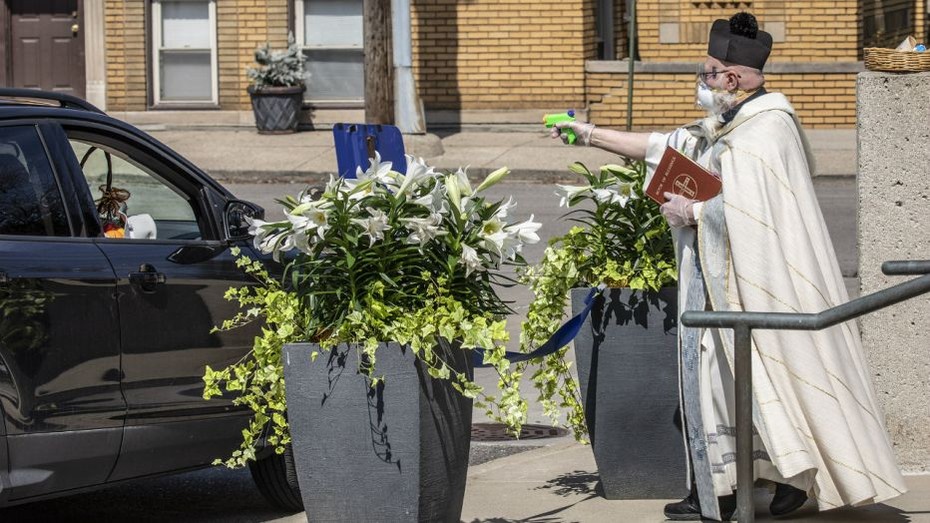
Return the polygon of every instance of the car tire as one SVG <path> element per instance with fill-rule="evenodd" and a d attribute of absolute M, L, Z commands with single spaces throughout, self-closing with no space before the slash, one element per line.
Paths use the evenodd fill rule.
<path fill-rule="evenodd" d="M 283 454 L 278 454 L 273 452 L 268 455 L 249 463 L 250 472 L 261 494 L 275 507 L 292 512 L 304 511 L 304 507 L 299 488 L 292 447 L 287 445 Z"/>

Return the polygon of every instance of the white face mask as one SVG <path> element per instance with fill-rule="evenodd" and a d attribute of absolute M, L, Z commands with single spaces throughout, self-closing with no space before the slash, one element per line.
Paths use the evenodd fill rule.
<path fill-rule="evenodd" d="M 724 113 L 734 106 L 738 95 L 722 90 L 712 89 L 706 83 L 699 81 L 696 90 L 696 104 L 711 115 L 717 116 Z"/>
<path fill-rule="evenodd" d="M 696 104 L 700 107 L 708 111 L 714 110 L 715 102 L 714 92 L 703 82 L 698 82 L 696 90 Z"/>

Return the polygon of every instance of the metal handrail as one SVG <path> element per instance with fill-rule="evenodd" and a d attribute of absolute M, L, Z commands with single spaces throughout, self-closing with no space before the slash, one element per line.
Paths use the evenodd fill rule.
<path fill-rule="evenodd" d="M 815 314 L 795 313 L 688 311 L 681 315 L 681 324 L 690 327 L 719 328 L 729 328 L 734 330 L 734 368 L 736 415 L 737 493 L 737 506 L 736 519 L 742 523 L 754 521 L 752 490 L 753 481 L 752 388 L 750 347 L 752 329 L 783 330 L 819 330 L 844 322 L 920 295 L 930 291 L 930 260 L 917 261 L 887 261 L 881 266 L 885 275 L 923 275 L 913 279 Z"/>

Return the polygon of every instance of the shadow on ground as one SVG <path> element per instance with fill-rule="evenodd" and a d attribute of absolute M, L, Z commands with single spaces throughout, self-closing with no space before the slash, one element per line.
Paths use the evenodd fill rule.
<path fill-rule="evenodd" d="M 596 496 L 603 496 L 603 492 L 600 485 L 600 476 L 595 472 L 590 472 L 577 470 L 570 473 L 560 475 L 553 479 L 547 481 L 545 485 L 535 488 L 538 490 L 548 490 L 557 495 L 564 497 L 581 495 Z"/>
<path fill-rule="evenodd" d="M 92 521 L 141 523 L 145 522 L 200 523 L 254 523 L 272 521 L 286 517 L 290 514 L 275 509 L 267 503 L 255 487 L 248 470 L 230 470 L 218 467 L 177 475 L 141 480 L 114 486 L 106 489 L 0 509 L 0 522 L 31 522 L 82 523 Z"/>

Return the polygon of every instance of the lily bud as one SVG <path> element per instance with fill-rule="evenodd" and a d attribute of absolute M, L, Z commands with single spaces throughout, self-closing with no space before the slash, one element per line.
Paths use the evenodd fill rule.
<path fill-rule="evenodd" d="M 458 180 L 456 174 L 450 174 L 445 177 L 446 190 L 448 198 L 459 212 L 461 212 L 461 192 L 458 184 Z"/>
<path fill-rule="evenodd" d="M 474 192 L 481 192 L 497 183 L 510 173 L 509 168 L 505 167 L 496 170 L 489 174 L 481 183 Z"/>

